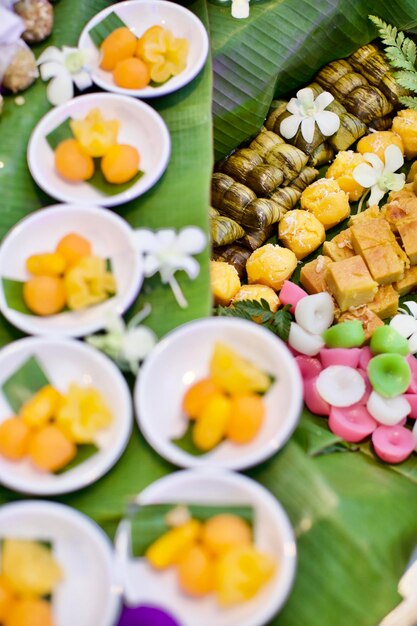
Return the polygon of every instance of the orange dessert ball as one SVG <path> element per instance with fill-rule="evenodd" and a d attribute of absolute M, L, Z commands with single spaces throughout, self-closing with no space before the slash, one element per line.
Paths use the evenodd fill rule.
<path fill-rule="evenodd" d="M 31 431 L 21 418 L 17 417 L 12 417 L 0 423 L 0 453 L 9 460 L 16 461 L 20 460 L 26 455 L 28 451 Z"/>
<path fill-rule="evenodd" d="M 54 626 L 55 622 L 54 622 L 51 604 L 48 601 L 40 599 L 21 599 L 14 603 L 4 622 L 4 626 Z"/>
<path fill-rule="evenodd" d="M 184 396 L 182 406 L 183 411 L 185 412 L 190 419 L 195 419 L 199 417 L 208 401 L 217 391 L 217 388 L 211 378 L 205 378 L 194 383 L 187 391 Z"/>
<path fill-rule="evenodd" d="M 262 398 L 255 394 L 249 394 L 232 397 L 231 412 L 226 435 L 233 443 L 241 444 L 249 443 L 258 433 L 263 423 L 265 412 L 265 406 Z"/>
<path fill-rule="evenodd" d="M 14 593 L 10 585 L 7 580 L 4 576 L 0 575 L 0 623 L 4 623 L 5 619 L 9 615 L 13 605 L 14 601 Z"/>
<path fill-rule="evenodd" d="M 108 71 L 112 71 L 119 62 L 135 55 L 137 44 L 137 40 L 134 34 L 126 27 L 122 27 L 113 31 L 103 42 L 100 48 L 102 56 L 100 64 L 101 69 Z"/>
<path fill-rule="evenodd" d="M 55 253 L 44 253 L 42 254 L 35 254 L 30 256 L 26 261 L 26 267 L 29 273 L 35 275 L 58 276 L 63 274 L 66 268 L 66 260 L 61 254 Z"/>
<path fill-rule="evenodd" d="M 63 279 L 51 276 L 36 276 L 25 282 L 23 288 L 23 298 L 26 305 L 32 312 L 38 315 L 45 316 L 56 314 L 64 309 L 66 302 L 66 294 Z"/>
<path fill-rule="evenodd" d="M 54 472 L 64 467 L 76 456 L 77 448 L 74 442 L 70 441 L 63 433 L 60 429 L 53 425 L 49 425 L 34 434 L 30 442 L 29 449 L 29 455 L 33 463 L 38 469 L 48 472 Z"/>
<path fill-rule="evenodd" d="M 224 513 L 213 516 L 203 525 L 202 541 L 205 546 L 216 556 L 220 555 L 237 546 L 247 545 L 248 547 L 252 542 L 252 532 L 251 528 L 247 522 L 237 515 Z"/>
<path fill-rule="evenodd" d="M 94 175 L 94 162 L 91 156 L 87 155 L 83 150 L 79 143 L 74 139 L 68 139 L 61 142 L 57 147 L 55 151 L 55 167 L 58 173 L 65 179 L 71 182 L 80 182 L 88 180 Z"/>
<path fill-rule="evenodd" d="M 138 58 L 134 57 L 135 58 L 128 58 L 118 62 L 113 72 L 113 77 L 115 82 L 119 87 L 127 89 L 142 89 L 148 85 L 150 81 L 150 70 L 147 64 Z"/>
<path fill-rule="evenodd" d="M 68 267 L 71 267 L 78 263 L 82 258 L 92 255 L 92 247 L 90 242 L 85 238 L 75 233 L 69 233 L 60 240 L 56 248 L 56 252 L 64 258 Z"/>
<path fill-rule="evenodd" d="M 123 144 L 113 146 L 103 158 L 101 162 L 101 169 L 105 178 L 109 183 L 116 184 L 121 184 L 129 181 L 136 175 L 139 169 L 139 163 L 140 159 L 138 151 L 132 146 Z"/>
<path fill-rule="evenodd" d="M 195 597 L 203 596 L 213 590 L 214 576 L 214 561 L 212 556 L 206 547 L 202 545 L 195 544 L 184 551 L 178 563 L 179 585 L 184 592 Z"/>

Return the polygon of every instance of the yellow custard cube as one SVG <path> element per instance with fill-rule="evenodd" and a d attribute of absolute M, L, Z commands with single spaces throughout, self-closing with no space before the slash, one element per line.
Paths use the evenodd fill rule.
<path fill-rule="evenodd" d="M 349 258 L 355 255 L 352 244 L 351 229 L 349 228 L 342 231 L 332 239 L 329 241 L 325 241 L 323 245 L 323 254 L 330 257 L 333 261 L 337 261 Z"/>
<path fill-rule="evenodd" d="M 398 224 L 398 231 L 401 238 L 404 249 L 410 260 L 411 265 L 417 265 L 417 220 L 412 220 L 414 221 L 409 221 Z"/>
<path fill-rule="evenodd" d="M 368 267 L 373 278 L 380 284 L 388 284 L 401 279 L 404 275 L 404 263 L 396 253 L 395 247 L 390 243 L 386 243 L 363 250 L 362 255 Z"/>
<path fill-rule="evenodd" d="M 326 281 L 327 269 L 332 261 L 328 256 L 320 255 L 314 260 L 304 265 L 301 270 L 300 275 L 300 281 L 305 290 L 311 295 L 312 294 L 328 291 L 327 283 Z"/>
<path fill-rule="evenodd" d="M 417 266 L 413 266 L 405 270 L 404 275 L 402 279 L 394 283 L 394 287 L 400 296 L 402 296 L 416 290 L 417 286 Z"/>
<path fill-rule="evenodd" d="M 381 319 L 385 319 L 395 316 L 398 310 L 399 294 L 391 284 L 380 286 L 373 301 L 368 304 L 369 309 L 375 313 Z"/>
<path fill-rule="evenodd" d="M 362 254 L 366 249 L 385 244 L 394 240 L 393 234 L 387 221 L 383 217 L 365 220 L 354 223 L 351 227 L 351 236 L 352 246 L 356 254 Z"/>
<path fill-rule="evenodd" d="M 374 299 L 379 285 L 373 279 L 364 261 L 361 256 L 358 255 L 341 261 L 330 263 L 326 277 L 326 281 L 330 292 L 335 298 L 341 310 L 345 311 L 352 307 L 357 307 L 366 304 Z"/>

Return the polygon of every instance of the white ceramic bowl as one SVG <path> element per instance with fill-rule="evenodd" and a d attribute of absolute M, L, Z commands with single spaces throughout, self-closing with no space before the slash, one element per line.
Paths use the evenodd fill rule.
<path fill-rule="evenodd" d="M 281 449 L 296 427 L 303 403 L 302 381 L 294 359 L 284 343 L 269 331 L 250 321 L 218 317 L 198 320 L 181 326 L 166 336 L 151 353 L 142 368 L 136 384 L 134 398 L 137 419 L 141 430 L 152 447 L 162 456 L 178 466 L 184 467 L 213 466 L 239 470 L 258 464 Z M 260 432 L 253 441 L 245 445 L 238 445 L 225 441 L 208 453 L 201 456 L 194 456 L 182 450 L 170 440 L 184 434 L 188 422 L 181 412 L 182 399 L 187 388 L 200 378 L 207 376 L 209 364 L 214 345 L 218 341 L 223 342 L 266 372 L 273 375 L 276 380 L 264 397 L 266 408 L 266 417 Z"/>
<path fill-rule="evenodd" d="M 120 612 L 121 598 L 113 576 L 113 553 L 109 539 L 97 525 L 81 513 L 60 504 L 42 501 L 34 502 L 25 501 L 1 506 L 0 511 L 0 539 L 9 538 L 47 541 L 52 543 L 54 555 L 63 571 L 63 581 L 59 583 L 53 595 L 53 609 L 56 626 L 114 626 Z"/>
<path fill-rule="evenodd" d="M 27 157 L 30 171 L 37 184 L 49 195 L 63 202 L 111 207 L 130 201 L 146 192 L 160 179 L 168 164 L 170 153 L 170 138 L 168 130 L 162 118 L 152 107 L 141 101 L 121 95 L 100 93 L 94 93 L 75 98 L 66 103 L 51 110 L 41 119 L 32 134 L 29 143 Z M 105 195 L 86 182 L 74 183 L 65 180 L 56 172 L 54 164 L 54 153 L 46 139 L 49 134 L 68 118 L 83 119 L 93 108 L 100 108 L 104 119 L 116 119 L 120 121 L 118 143 L 125 143 L 137 148 L 140 154 L 140 168 L 145 174 L 127 190 L 112 196 Z"/>
<path fill-rule="evenodd" d="M 127 222 L 117 215 L 104 209 L 71 205 L 56 205 L 35 212 L 22 220 L 7 234 L 0 247 L 0 311 L 13 325 L 29 334 L 38 335 L 80 337 L 97 331 L 105 327 L 109 314 L 113 312 L 120 314 L 124 313 L 134 301 L 141 287 L 143 280 L 143 270 L 141 258 L 134 250 L 133 231 Z M 94 254 L 106 259 L 111 259 L 112 268 L 117 284 L 117 294 L 101 303 L 78 311 L 67 311 L 51 316 L 44 317 L 22 313 L 9 307 L 6 301 L 2 279 L 7 278 L 22 281 L 28 280 L 30 276 L 26 270 L 26 260 L 30 255 L 45 252 L 53 252 L 57 244 L 62 237 L 71 232 L 75 232 L 85 237 L 91 242 Z"/>
<path fill-rule="evenodd" d="M 177 581 L 177 573 L 174 567 L 162 572 L 157 572 L 142 558 L 127 561 L 126 572 L 130 588 L 130 595 L 135 595 L 135 602 L 156 605 L 170 612 L 184 626 L 264 626 L 278 612 L 285 602 L 292 587 L 296 568 L 296 544 L 289 520 L 281 505 L 266 489 L 247 477 L 223 470 L 205 468 L 178 472 L 157 481 L 144 490 L 138 497 L 139 504 L 174 503 L 224 504 L 231 505 L 243 504 L 253 506 L 255 513 L 254 537 L 257 548 L 266 552 L 276 560 L 278 566 L 275 576 L 253 599 L 238 606 L 226 609 L 218 606 L 214 594 L 205 598 L 193 599 L 180 592 Z"/>
<path fill-rule="evenodd" d="M 70 383 L 77 383 L 83 386 L 92 385 L 103 395 L 113 415 L 113 424 L 99 432 L 96 443 L 100 450 L 87 460 L 72 469 L 57 475 L 46 473 L 36 470 L 28 459 L 17 462 L 9 461 L 0 455 L 0 483 L 16 491 L 31 494 L 50 496 L 75 491 L 96 481 L 108 471 L 117 461 L 123 452 L 128 442 L 132 427 L 132 411 L 130 393 L 126 382 L 118 369 L 110 360 L 97 350 L 78 341 L 69 339 L 37 338 L 30 337 L 19 340 L 0 350 L 0 423 L 11 416 L 13 412 L 2 391 L 3 384 L 12 374 L 32 356 L 35 356 L 51 383 L 62 392 L 66 391 Z"/>
<path fill-rule="evenodd" d="M 91 51 L 92 59 L 92 78 L 97 85 L 106 90 L 111 92 L 144 98 L 159 97 L 174 92 L 190 82 L 202 69 L 207 57 L 209 46 L 207 32 L 201 21 L 189 10 L 178 4 L 163 0 L 130 0 L 109 7 L 100 12 L 88 22 L 81 34 L 78 45 Z M 112 73 L 101 70 L 99 66 L 100 60 L 100 52 L 91 39 L 89 33 L 92 28 L 114 11 L 138 38 L 151 26 L 160 25 L 172 31 L 175 37 L 187 38 L 189 45 L 189 51 L 186 69 L 159 87 L 149 86 L 143 89 L 137 90 L 126 89 L 118 87 L 113 80 Z"/>

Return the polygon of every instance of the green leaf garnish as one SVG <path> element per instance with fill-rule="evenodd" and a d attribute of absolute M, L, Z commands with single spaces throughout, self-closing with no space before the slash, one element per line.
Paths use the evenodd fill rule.
<path fill-rule="evenodd" d="M 272 312 L 267 301 L 263 299 L 259 301 L 253 300 L 244 300 L 234 303 L 233 306 L 225 307 L 220 306 L 215 310 L 218 316 L 237 317 L 249 320 L 256 320 L 256 322 L 264 326 L 278 336 L 284 341 L 288 341 L 292 316 L 289 310 L 291 305 L 287 305 L 275 312 Z"/>
<path fill-rule="evenodd" d="M 99 48 L 105 39 L 115 30 L 119 28 L 126 27 L 125 23 L 115 12 L 111 13 L 88 32 L 94 44 Z"/>
<path fill-rule="evenodd" d="M 185 452 L 191 455 L 196 456 L 200 456 L 206 454 L 206 452 L 198 448 L 193 442 L 192 435 L 194 427 L 194 423 L 190 422 L 187 427 L 186 431 L 181 437 L 171 440 L 173 444 L 174 444 Z"/>
<path fill-rule="evenodd" d="M 38 391 L 49 383 L 48 377 L 35 357 L 31 357 L 26 361 L 3 383 L 2 389 L 3 393 L 12 409 L 17 414 L 25 403 Z"/>

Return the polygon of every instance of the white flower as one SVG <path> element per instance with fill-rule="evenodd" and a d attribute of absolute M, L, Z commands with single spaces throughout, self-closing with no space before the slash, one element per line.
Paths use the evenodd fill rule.
<path fill-rule="evenodd" d="M 231 13 L 234 18 L 240 19 L 244 19 L 249 17 L 249 0 L 232 0 Z"/>
<path fill-rule="evenodd" d="M 404 160 L 401 150 L 397 146 L 392 144 L 385 149 L 385 163 L 376 155 L 372 153 L 365 153 L 363 156 L 368 163 L 363 163 L 357 166 L 353 171 L 353 177 L 363 188 L 372 189 L 368 202 L 369 206 L 377 205 L 383 197 L 388 191 L 398 191 L 402 189 L 405 183 L 405 174 L 395 174 L 396 170 L 402 167 Z"/>
<path fill-rule="evenodd" d="M 398 309 L 399 313 L 392 318 L 390 325 L 392 327 L 401 335 L 408 340 L 409 349 L 411 354 L 417 354 L 417 303 L 414 301 L 408 301 L 403 304 L 407 309 L 401 308 Z"/>
<path fill-rule="evenodd" d="M 137 250 L 143 257 L 145 277 L 149 277 L 159 272 L 163 283 L 169 284 L 179 305 L 183 308 L 188 306 L 174 275 L 176 271 L 181 270 L 185 271 L 190 279 L 194 280 L 198 276 L 200 268 L 199 264 L 192 256 L 204 250 L 206 243 L 206 236 L 200 228 L 189 226 L 176 233 L 175 229 L 162 229 L 155 233 L 146 229 L 135 230 L 135 245 Z"/>
<path fill-rule="evenodd" d="M 37 63 L 40 67 L 40 73 L 43 81 L 47 81 L 52 78 L 47 88 L 47 97 L 50 103 L 55 106 L 63 103 L 71 99 L 74 95 L 74 83 L 79 91 L 82 91 L 93 85 L 88 64 L 91 58 L 90 51 L 64 46 L 61 50 L 53 46 L 46 49 L 39 57 Z"/>
<path fill-rule="evenodd" d="M 157 343 L 157 336 L 149 327 L 139 325 L 151 313 L 151 306 L 146 304 L 143 309 L 133 317 L 127 325 L 124 321 L 122 317 L 113 314 L 109 316 L 106 328 L 106 333 L 99 335 L 93 335 L 86 338 L 86 340 L 89 344 L 102 351 L 115 361 L 120 368 L 125 371 L 130 370 L 133 374 L 137 374 L 139 367 L 139 363 L 144 360 Z"/>
<path fill-rule="evenodd" d="M 284 138 L 289 139 L 295 136 L 301 123 L 301 133 L 307 144 L 313 141 L 316 123 L 323 136 L 330 136 L 336 133 L 340 126 L 340 120 L 338 115 L 330 111 L 325 110 L 334 99 L 330 93 L 325 91 L 320 94 L 315 99 L 312 89 L 305 88 L 298 91 L 295 98 L 292 98 L 287 105 L 287 109 L 292 115 L 286 118 L 281 122 L 280 129 L 280 133 Z"/>

